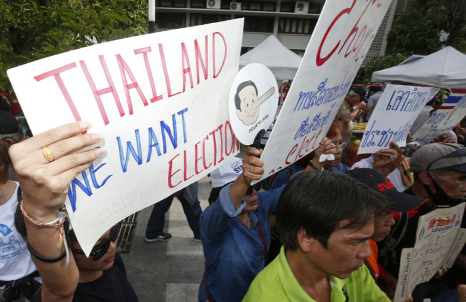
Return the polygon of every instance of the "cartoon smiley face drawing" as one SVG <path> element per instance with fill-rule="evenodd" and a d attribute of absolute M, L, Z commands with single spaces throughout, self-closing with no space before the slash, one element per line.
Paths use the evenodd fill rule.
<path fill-rule="evenodd" d="M 235 97 L 235 101 L 236 111 L 238 117 L 244 124 L 248 126 L 254 124 L 257 120 L 259 116 L 260 112 L 260 105 L 273 95 L 275 91 L 274 87 L 271 88 L 259 98 L 258 95 L 258 91 L 256 85 L 251 81 L 246 81 L 239 84 L 237 90 Z"/>

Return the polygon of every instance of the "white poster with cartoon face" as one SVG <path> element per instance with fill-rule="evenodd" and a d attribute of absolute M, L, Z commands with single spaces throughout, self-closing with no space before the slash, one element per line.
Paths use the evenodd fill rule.
<path fill-rule="evenodd" d="M 351 85 L 356 74 L 364 59 L 369 48 L 392 1 L 380 1 L 327 0 L 318 21 L 292 84 L 261 158 L 264 162 L 264 170 L 263 179 L 268 177 L 300 159 L 317 148 L 322 139 L 327 133 Z"/>
<path fill-rule="evenodd" d="M 257 63 L 253 63 L 243 67 L 234 79 L 230 92 L 229 110 L 230 120 L 234 133 L 241 143 L 248 145 L 252 144 L 257 134 L 262 130 L 268 128 L 274 119 L 278 104 L 278 89 L 277 82 L 272 72 L 266 66 Z"/>
<path fill-rule="evenodd" d="M 239 143 L 234 135 L 228 116 L 228 100 L 230 87 L 238 71 L 243 32 L 243 18 L 230 21 L 155 33 L 100 44 L 68 52 L 40 60 L 8 70 L 8 74 L 29 123 L 34 133 L 39 133 L 67 123 L 81 120 L 89 122 L 94 126 L 88 131 L 100 134 L 103 139 L 98 143 L 108 151 L 73 181 L 69 187 L 66 205 L 74 230 L 84 252 L 89 253 L 99 237 L 119 221 L 137 211 L 149 206 L 178 191 L 203 177 L 239 152 Z"/>

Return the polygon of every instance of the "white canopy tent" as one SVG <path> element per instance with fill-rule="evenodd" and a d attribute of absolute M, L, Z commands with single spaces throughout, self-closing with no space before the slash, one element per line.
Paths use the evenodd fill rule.
<path fill-rule="evenodd" d="M 443 49 L 422 58 L 410 62 L 386 69 L 381 70 L 373 73 L 371 80 L 373 82 L 377 82 L 398 81 L 412 83 L 441 88 L 466 88 L 466 55 L 460 52 L 452 47 L 448 46 Z"/>
<path fill-rule="evenodd" d="M 260 44 L 240 57 L 240 66 L 241 68 L 251 63 L 259 63 L 268 67 L 273 73 L 278 81 L 283 80 L 289 80 L 293 79 L 301 62 L 301 57 L 284 46 L 275 36 L 271 35 Z"/>

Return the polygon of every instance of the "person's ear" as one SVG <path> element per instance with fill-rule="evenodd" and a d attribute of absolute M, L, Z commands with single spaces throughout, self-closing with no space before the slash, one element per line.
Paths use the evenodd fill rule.
<path fill-rule="evenodd" d="M 430 175 L 425 171 L 419 173 L 419 178 L 422 184 L 427 185 L 431 185 L 432 183 L 432 179 Z"/>
<path fill-rule="evenodd" d="M 297 238 L 298 244 L 301 250 L 306 253 L 311 251 L 314 241 L 315 240 L 311 237 L 307 235 L 306 231 L 302 228 L 297 232 Z"/>

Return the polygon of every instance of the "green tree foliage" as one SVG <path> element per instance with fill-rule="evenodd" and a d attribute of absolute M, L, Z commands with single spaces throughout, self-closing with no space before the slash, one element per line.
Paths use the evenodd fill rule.
<path fill-rule="evenodd" d="M 397 53 L 393 54 L 380 57 L 376 58 L 367 63 L 360 69 L 358 73 L 358 77 L 360 80 L 360 84 L 369 84 L 371 81 L 371 77 L 373 72 L 398 65 L 410 56 L 410 54 L 404 53 Z"/>
<path fill-rule="evenodd" d="M 98 43 L 138 35 L 147 32 L 147 0 L 8 0 L 0 0 L 0 20 L 2 25 L 0 29 L 0 90 L 11 91 L 11 86 L 6 74 L 7 69 L 49 56 Z"/>
<path fill-rule="evenodd" d="M 373 72 L 379 70 L 395 66 L 413 54 L 421 54 L 428 55 L 441 49 L 446 46 L 452 46 L 462 52 L 466 52 L 466 0 L 410 0 L 410 5 L 411 9 L 406 13 L 401 15 L 395 20 L 389 33 L 388 40 L 387 55 L 375 59 L 365 64 L 359 71 L 359 78 L 362 83 L 370 83 L 370 78 Z"/>
<path fill-rule="evenodd" d="M 466 0 L 413 0 L 411 11 L 398 17 L 395 21 L 388 38 L 391 53 L 402 52 L 407 52 L 427 55 L 440 49 L 445 46 L 452 46 L 462 51 L 466 51 Z"/>

